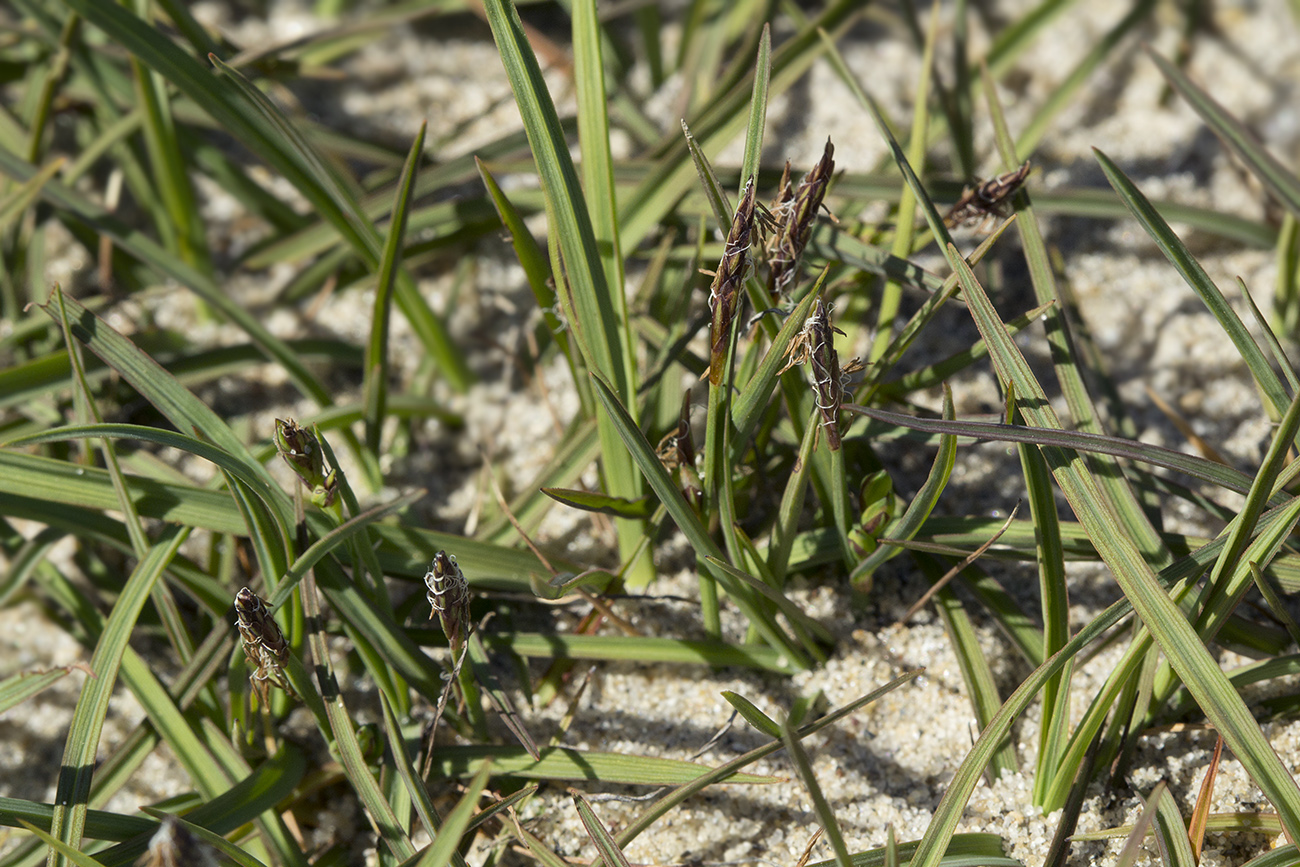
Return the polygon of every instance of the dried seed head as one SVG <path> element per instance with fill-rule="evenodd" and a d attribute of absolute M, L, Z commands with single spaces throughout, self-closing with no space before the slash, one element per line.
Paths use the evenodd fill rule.
<path fill-rule="evenodd" d="M 283 668 L 289 657 L 289 648 L 278 625 L 270 613 L 262 599 L 247 587 L 243 587 L 236 595 L 234 606 L 243 647 L 248 664 L 253 670 L 249 678 L 266 704 L 269 693 L 269 687 L 272 683 L 293 696 L 294 692 L 284 675 Z"/>
<path fill-rule="evenodd" d="M 458 650 L 469 632 L 470 616 L 470 595 L 468 583 L 454 556 L 440 550 L 434 555 L 430 569 L 423 578 L 427 587 L 427 599 L 431 607 L 431 618 L 436 615 L 453 651 Z"/>
<path fill-rule="evenodd" d="M 780 301 L 787 297 L 795 282 L 802 254 L 810 237 L 815 219 L 822 206 L 826 189 L 834 170 L 833 145 L 828 138 L 821 159 L 804 177 L 795 191 L 791 191 L 788 162 L 780 191 L 771 209 L 777 224 L 777 229 L 769 248 L 769 272 L 768 289 L 774 301 Z"/>
<path fill-rule="evenodd" d="M 148 848 L 139 863 L 144 867 L 216 867 L 217 862 L 209 847 L 195 838 L 179 819 L 173 816 L 163 816 L 159 829 L 150 840 Z"/>
<path fill-rule="evenodd" d="M 330 507 L 336 494 L 337 476 L 333 469 L 326 473 L 323 452 L 317 439 L 311 431 L 301 427 L 292 419 L 277 419 L 275 438 L 277 449 L 280 455 L 312 492 L 312 502 L 322 508 Z"/>
<path fill-rule="evenodd" d="M 754 179 L 751 177 L 746 184 L 726 241 L 723 254 L 710 289 L 711 333 L 710 380 L 713 385 L 721 385 L 725 359 L 733 321 L 740 302 L 740 292 L 750 260 L 750 251 L 755 205 Z"/>
<path fill-rule="evenodd" d="M 968 186 L 964 188 L 962 195 L 945 216 L 945 224 L 950 228 L 977 224 L 991 215 L 1004 213 L 1006 201 L 1021 187 L 1030 172 L 1031 164 L 1026 160 L 1019 168 L 982 183 L 974 187 Z"/>

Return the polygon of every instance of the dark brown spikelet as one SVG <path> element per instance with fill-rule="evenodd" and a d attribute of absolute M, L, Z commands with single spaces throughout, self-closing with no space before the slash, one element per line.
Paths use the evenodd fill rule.
<path fill-rule="evenodd" d="M 864 367 L 856 357 L 841 369 L 838 354 L 834 347 L 833 334 L 844 333 L 830 324 L 831 307 L 818 299 L 802 329 L 788 347 L 789 360 L 781 372 L 797 364 L 810 363 L 817 406 L 821 413 L 829 447 L 834 451 L 841 447 L 841 439 L 838 428 L 838 420 L 845 393 L 845 385 L 849 376 Z"/>
<path fill-rule="evenodd" d="M 292 419 L 276 419 L 275 442 L 280 455 L 312 493 L 312 502 L 323 509 L 333 504 L 337 486 L 337 473 L 333 470 L 325 471 L 324 454 L 317 438 L 311 431 L 301 427 Z"/>
<path fill-rule="evenodd" d="M 723 369 L 733 320 L 739 305 L 741 288 L 749 265 L 755 206 L 754 180 L 752 176 L 747 182 L 734 216 L 721 259 L 710 289 L 710 309 L 712 316 L 710 339 L 711 350 L 709 375 L 711 384 L 720 386 L 723 376 Z"/>
<path fill-rule="evenodd" d="M 244 652 L 249 665 L 253 670 L 249 678 L 266 704 L 269 693 L 269 685 L 273 684 L 294 696 L 294 692 L 284 675 L 283 668 L 289 657 L 289 648 L 278 625 L 262 600 L 249 587 L 243 587 L 237 594 L 234 605 Z"/>
<path fill-rule="evenodd" d="M 790 188 L 788 162 L 781 187 L 771 209 L 777 227 L 770 246 L 768 291 L 775 302 L 787 298 L 796 280 L 803 251 L 810 237 L 817 214 L 821 209 L 828 183 L 834 172 L 833 145 L 828 138 L 821 160 L 804 176 L 796 191 Z"/>
<path fill-rule="evenodd" d="M 973 187 L 967 185 L 962 195 L 945 216 L 945 224 L 950 228 L 977 224 L 991 215 L 1005 213 L 1007 200 L 1022 186 L 1030 171 L 1031 163 L 1027 161 L 1018 168 Z"/>
<path fill-rule="evenodd" d="M 469 632 L 470 618 L 470 595 L 468 582 L 453 556 L 440 549 L 434 556 L 429 570 L 424 577 L 427 590 L 426 598 L 431 607 L 431 618 L 436 615 L 453 651 L 458 651 Z"/>

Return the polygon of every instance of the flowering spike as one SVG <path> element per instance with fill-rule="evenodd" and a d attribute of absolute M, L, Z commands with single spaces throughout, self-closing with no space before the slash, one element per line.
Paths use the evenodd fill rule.
<path fill-rule="evenodd" d="M 771 208 L 777 226 L 769 257 L 770 268 L 768 290 L 774 302 L 787 298 L 797 276 L 799 263 L 812 231 L 812 226 L 822 205 L 826 189 L 834 171 L 833 146 L 828 138 L 821 159 L 804 177 L 795 191 L 790 187 L 788 162 L 778 195 Z"/>
<path fill-rule="evenodd" d="M 789 359 L 782 372 L 797 364 L 810 363 L 817 406 L 821 413 L 829 447 L 834 451 L 842 447 L 838 427 L 838 419 L 848 377 L 864 367 L 856 357 L 841 369 L 833 341 L 834 333 L 844 333 L 830 324 L 831 306 L 817 299 L 811 312 L 799 334 L 792 340 L 788 350 Z"/>
<path fill-rule="evenodd" d="M 968 185 L 964 189 L 962 195 L 945 216 L 945 224 L 950 228 L 979 223 L 992 214 L 1000 214 L 1004 210 L 1006 201 L 1018 190 L 1028 176 L 1031 166 L 1030 161 L 1025 161 L 1019 168 L 984 182 L 974 187 Z"/>
<path fill-rule="evenodd" d="M 295 695 L 283 672 L 283 665 L 287 663 L 290 651 L 279 627 L 262 600 L 249 587 L 244 587 L 236 594 L 234 605 L 244 652 L 249 665 L 254 669 L 249 678 L 262 697 L 263 705 L 267 703 L 270 684 L 274 684 L 291 695 Z"/>
<path fill-rule="evenodd" d="M 423 578 L 428 589 L 427 599 L 431 607 L 431 618 L 436 615 L 453 651 L 459 650 L 469 632 L 470 616 L 470 595 L 468 583 L 454 556 L 440 550 L 434 555 L 430 569 Z"/>
<path fill-rule="evenodd" d="M 754 178 L 748 180 L 736 210 L 724 248 L 724 252 L 710 289 L 710 309 L 712 316 L 710 339 L 711 348 L 709 376 L 711 384 L 716 386 L 722 383 L 724 365 L 733 321 L 740 302 L 740 291 L 749 263 L 755 204 Z"/>
<path fill-rule="evenodd" d="M 277 449 L 280 455 L 312 492 L 311 501 L 320 508 L 328 508 L 333 502 L 337 487 L 337 472 L 332 469 L 326 474 L 323 453 L 318 440 L 311 431 L 301 427 L 292 419 L 277 419 L 275 438 Z"/>

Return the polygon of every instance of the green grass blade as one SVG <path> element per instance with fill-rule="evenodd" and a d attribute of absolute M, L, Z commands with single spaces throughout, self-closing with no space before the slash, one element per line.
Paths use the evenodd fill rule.
<path fill-rule="evenodd" d="M 51 849 L 51 860 L 58 858 L 66 858 L 68 862 L 83 867 L 102 867 L 100 862 L 63 841 L 58 839 L 36 826 L 23 820 L 19 820 L 19 825 L 35 835 Z"/>
<path fill-rule="evenodd" d="M 635 423 L 619 403 L 611 388 L 597 376 L 592 376 L 596 394 L 635 462 L 658 497 L 689 541 L 699 558 L 713 557 L 721 561 L 725 558 L 694 511 L 684 498 Z M 761 632 L 773 648 L 784 650 L 800 666 L 808 665 L 804 654 L 777 623 L 753 603 L 750 592 L 726 573 L 714 569 L 711 574 L 724 587 L 740 609 Z"/>
<path fill-rule="evenodd" d="M 71 672 L 71 667 L 65 667 L 40 673 L 30 672 L 20 672 L 0 682 L 0 713 L 7 711 L 39 693 Z"/>
<path fill-rule="evenodd" d="M 1108 179 L 1124 203 L 1186 282 L 1197 294 L 1222 327 L 1245 363 L 1268 404 L 1267 408 L 1273 417 L 1280 417 L 1289 402 L 1281 383 L 1270 367 L 1268 361 L 1226 299 L 1183 243 L 1155 210 L 1149 201 L 1110 159 L 1100 151 L 1093 149 L 1096 157 Z"/>
<path fill-rule="evenodd" d="M 577 111 L 583 198 L 590 216 L 593 236 L 605 274 L 605 281 L 618 322 L 625 323 L 627 319 L 625 294 L 617 289 L 624 285 L 623 255 L 620 246 L 608 121 L 605 66 L 602 57 L 601 34 L 597 19 L 595 0 L 576 0 L 572 5 L 573 28 L 574 80 L 578 104 Z M 571 270 L 580 260 L 569 258 Z M 623 353 L 630 354 L 630 346 L 625 343 Z"/>
<path fill-rule="evenodd" d="M 812 802 L 813 810 L 835 854 L 835 863 L 840 867 L 854 867 L 837 820 L 817 780 L 805 751 L 787 719 L 782 723 L 782 740 L 799 778 Z"/>
<path fill-rule="evenodd" d="M 485 745 L 463 746 L 442 746 L 434 753 L 430 768 L 431 779 L 460 779 L 478 772 L 486 762 L 491 762 L 491 776 L 495 778 L 545 780 L 596 781 L 637 785 L 659 786 L 664 785 L 680 786 L 711 776 L 715 769 L 699 764 L 681 760 L 554 747 L 542 748 L 540 760 L 533 759 L 521 745 Z M 776 777 L 747 774 L 728 775 L 728 782 L 744 784 L 769 784 L 779 781 Z"/>
<path fill-rule="evenodd" d="M 142 833 L 151 833 L 156 827 L 156 823 L 143 818 L 98 810 L 88 810 L 84 838 L 95 840 L 121 841 Z M 4 797 L 0 799 L 0 826 L 19 827 L 19 821 L 29 822 L 44 830 L 49 829 L 54 809 L 53 805 L 39 803 L 27 800 Z"/>
<path fill-rule="evenodd" d="M 572 797 L 582 823 L 605 865 L 612 867 L 630 867 L 630 863 L 608 829 L 595 813 L 588 802 L 579 793 L 574 793 Z"/>
<path fill-rule="evenodd" d="M 547 333 L 553 336 L 572 368 L 574 363 L 567 335 L 555 310 L 557 302 L 554 286 L 550 282 L 550 267 L 545 255 L 528 229 L 520 213 L 506 196 L 483 161 L 477 161 L 480 175 L 505 228 L 510 234 L 513 247 L 542 314 Z"/>
<path fill-rule="evenodd" d="M 1188 833 L 1188 828 L 1182 816 L 1176 801 L 1166 786 L 1162 783 L 1157 787 L 1158 795 L 1154 791 L 1152 797 L 1156 799 L 1154 830 L 1159 847 L 1162 861 L 1166 867 L 1196 867 L 1198 860 L 1192 848 Z"/>
<path fill-rule="evenodd" d="M 293 589 L 317 563 L 335 549 L 348 542 L 355 536 L 366 532 L 370 526 L 388 516 L 404 510 L 413 503 L 423 498 L 427 492 L 422 489 L 402 495 L 393 500 L 356 515 L 319 538 L 298 557 L 284 574 L 275 589 L 274 595 L 267 602 L 268 607 L 274 610 L 287 602 Z"/>
<path fill-rule="evenodd" d="M 781 726 L 746 698 L 730 691 L 723 691 L 722 696 L 752 727 L 771 738 L 781 738 Z"/>
<path fill-rule="evenodd" d="M 65 746 L 50 833 L 73 848 L 80 846 L 84 828 L 90 788 L 95 766 L 100 734 L 108 709 L 108 705 L 130 634 L 154 585 L 189 534 L 189 530 L 173 525 L 167 529 L 139 562 L 124 586 L 106 625 L 91 662 L 93 676 L 87 679 L 78 700 Z M 51 855 L 51 867 L 60 867 L 64 862 L 62 855 Z"/>
<path fill-rule="evenodd" d="M 412 198 L 411 193 L 418 171 L 418 164 L 422 154 L 427 126 L 427 122 L 421 124 L 400 176 L 387 236 L 379 263 L 374 310 L 365 359 L 365 378 L 363 388 L 366 430 L 366 445 L 376 462 L 379 456 L 380 438 L 387 411 L 389 366 L 388 353 L 389 324 L 394 283 L 401 264 L 401 251 Z"/>
<path fill-rule="evenodd" d="M 761 166 L 761 158 L 771 76 L 771 32 L 770 23 L 764 23 L 755 68 L 753 89 L 750 101 L 750 112 L 746 131 L 745 148 L 740 167 L 740 186 L 736 195 L 743 195 L 743 187 L 749 177 L 757 177 Z"/>
<path fill-rule="evenodd" d="M 1254 478 L 1242 471 L 1166 448 L 1105 435 L 1072 431 L 1035 429 L 1031 431 L 1023 426 L 988 422 L 950 421 L 920 418 L 858 405 L 847 405 L 845 409 L 892 425 L 944 435 L 952 435 L 973 440 L 991 440 L 1059 447 L 1092 454 L 1107 455 L 1174 470 L 1223 488 L 1245 494 L 1250 490 Z M 1278 505 L 1282 500 L 1275 497 L 1271 504 Z"/>
<path fill-rule="evenodd" d="M 1293 836 L 1300 832 L 1300 791 L 1246 708 L 1177 606 L 1165 593 L 1129 539 L 1116 525 L 1094 482 L 1069 451 L 1052 448 L 1043 452 L 1059 485 L 1128 598 L 1194 696 L 1250 774 L 1276 808 L 1285 828 Z M 966 299 L 1001 377 L 1014 385 L 1020 410 L 1030 425 L 1059 429 L 1058 420 L 1015 344 L 1006 333 L 991 304 L 967 266 L 951 249 L 948 256 L 960 273 Z M 935 822 L 925 839 L 930 842 L 918 856 L 919 865 L 937 863 L 938 841 L 945 836 L 950 814 Z M 939 811 L 952 811 L 955 797 L 965 797 L 960 786 L 951 787 Z"/>
<path fill-rule="evenodd" d="M 700 664 L 714 666 L 738 666 L 789 674 L 799 670 L 778 651 L 759 645 L 739 645 L 722 642 L 666 638 L 602 635 L 516 633 L 509 636 L 484 636 L 484 642 L 489 648 L 535 659 L 573 659 L 645 661 L 674 664 Z M 409 632 L 427 644 L 435 643 L 440 630 L 432 628 L 409 628 Z"/>
<path fill-rule="evenodd" d="M 942 439 L 929 475 L 901 517 L 887 526 L 882 535 L 892 538 L 905 540 L 913 537 L 930 514 L 951 475 L 956 456 L 956 439 L 950 435 Z M 900 549 L 894 546 L 882 545 L 862 560 L 851 572 L 850 579 L 854 584 L 863 585 L 870 581 L 874 570 L 897 554 Z M 944 388 L 944 418 L 951 420 L 954 412 L 951 390 Z"/>
<path fill-rule="evenodd" d="M 1292 214 L 1300 216 L 1300 178 L 1269 153 L 1250 130 L 1206 92 L 1196 85 L 1180 69 L 1149 47 L 1146 51 L 1169 83 L 1205 121 L 1217 137 L 1241 159 L 1252 172 Z"/>
<path fill-rule="evenodd" d="M 491 772 L 491 764 L 486 762 L 466 787 L 465 792 L 449 814 L 443 828 L 436 835 L 433 842 L 419 859 L 413 862 L 414 867 L 444 867 L 448 864 L 464 864 L 463 859 L 456 849 L 471 821 L 475 816 L 474 812 Z"/>
<path fill-rule="evenodd" d="M 304 577 L 301 590 L 304 612 L 310 625 L 308 635 L 321 695 L 332 736 L 332 746 L 336 748 L 347 779 L 364 807 L 377 834 L 396 857 L 406 859 L 415 854 L 415 850 L 404 828 L 385 798 L 362 753 L 354 727 L 333 672 L 315 580 L 309 570 Z"/>
<path fill-rule="evenodd" d="M 590 369 L 597 371 L 613 383 L 620 400 L 636 416 L 637 379 L 622 283 L 610 284 L 592 216 L 567 147 L 554 105 L 511 0 L 489 0 L 484 6 L 528 136 L 546 202 L 549 233 L 564 266 L 561 300 L 569 325 Z M 642 494 L 641 480 L 612 428 L 604 417 L 597 418 L 607 493 L 634 500 Z M 653 576 L 653 567 L 640 545 L 645 531 L 641 521 L 618 521 L 620 552 L 626 558 L 635 557 L 627 580 L 634 585 L 645 585 Z M 606 196 L 596 203 L 602 230 L 616 234 L 611 181 Z M 608 153 L 608 135 L 601 142 L 582 142 L 597 151 Z M 600 166 L 600 153 L 589 154 L 594 166 Z M 608 169 L 594 169 L 604 182 Z M 596 37 L 590 37 L 588 48 L 597 49 Z M 604 118 L 603 100 L 598 110 Z"/>

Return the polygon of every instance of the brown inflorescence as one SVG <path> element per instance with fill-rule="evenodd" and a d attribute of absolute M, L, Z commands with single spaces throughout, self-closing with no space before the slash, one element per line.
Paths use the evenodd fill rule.
<path fill-rule="evenodd" d="M 732 324 L 740 302 L 741 290 L 749 264 L 755 205 L 755 180 L 751 177 L 747 182 L 739 204 L 735 212 L 722 257 L 710 288 L 710 310 L 712 315 L 710 337 L 711 347 L 709 377 L 712 384 L 716 386 L 721 384 Z"/>
<path fill-rule="evenodd" d="M 453 651 L 458 650 L 468 635 L 470 619 L 470 595 L 468 583 L 454 556 L 440 550 L 434 556 L 429 570 L 424 577 L 427 590 L 426 598 L 431 607 L 431 618 L 436 615 Z"/>
<path fill-rule="evenodd" d="M 1030 162 L 1027 161 L 1018 168 L 973 187 L 967 185 L 962 195 L 945 216 L 945 224 L 950 228 L 977 224 L 991 215 L 1000 214 L 1005 210 L 1007 200 L 1020 188 L 1030 171 Z"/>
<path fill-rule="evenodd" d="M 282 668 L 289 658 L 289 648 L 278 625 L 262 600 L 249 587 L 242 587 L 235 596 L 234 607 L 244 652 L 249 665 L 254 669 L 249 678 L 266 704 L 270 684 L 274 684 L 293 696 L 294 692 L 286 679 Z"/>
<path fill-rule="evenodd" d="M 815 219 L 821 209 L 827 186 L 834 171 L 833 146 L 828 138 L 821 159 L 804 177 L 796 190 L 790 183 L 790 166 L 787 162 L 778 193 L 770 208 L 775 229 L 769 248 L 768 258 L 770 270 L 767 288 L 773 301 L 778 302 L 787 299 L 798 274 L 801 257 L 810 237 Z"/>

